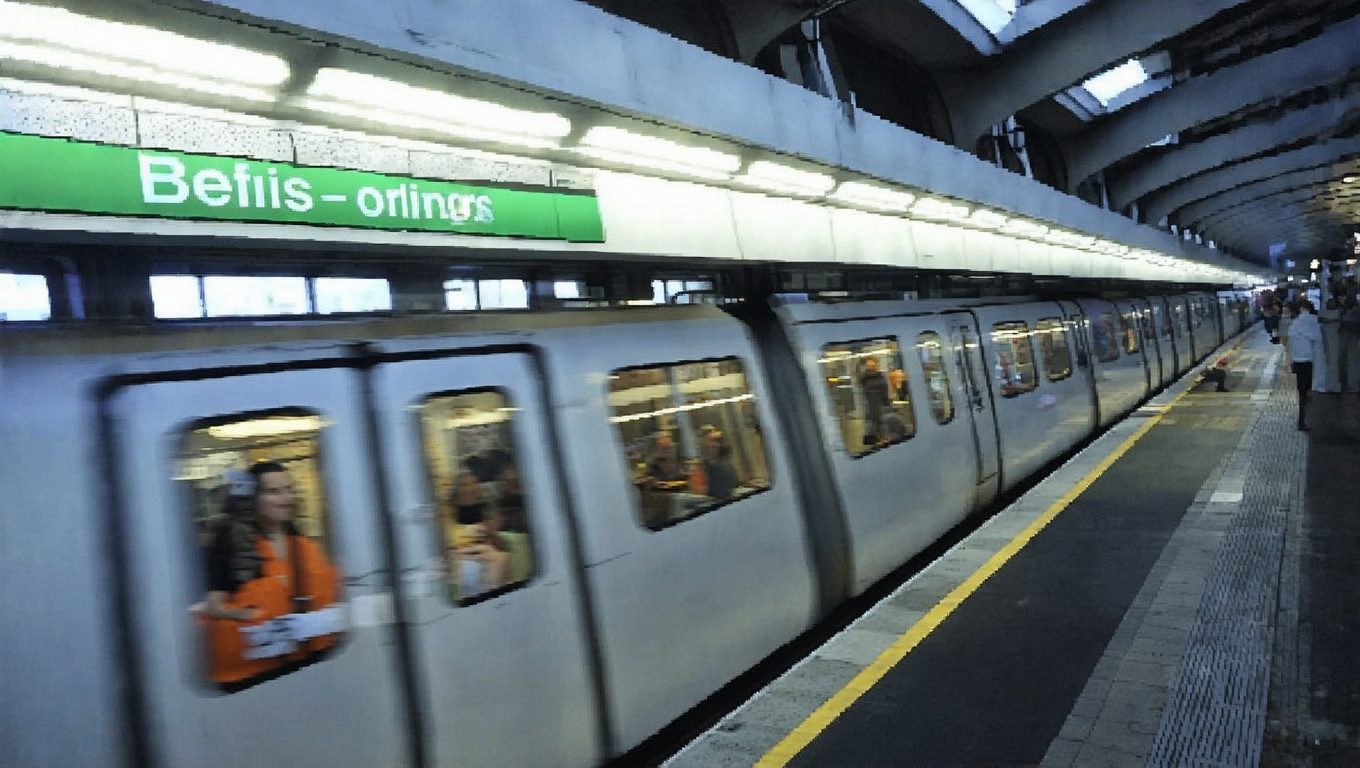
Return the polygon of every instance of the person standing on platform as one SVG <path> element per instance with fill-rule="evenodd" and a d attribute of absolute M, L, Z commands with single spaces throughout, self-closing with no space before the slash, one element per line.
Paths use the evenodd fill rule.
<path fill-rule="evenodd" d="M 1302 298 L 1297 305 L 1297 316 L 1292 320 L 1287 332 L 1288 349 L 1291 362 L 1291 368 L 1296 377 L 1296 384 L 1298 395 L 1298 430 L 1308 431 L 1305 416 L 1307 403 L 1313 383 L 1314 362 L 1322 358 L 1322 340 L 1321 329 L 1312 302 Z"/>

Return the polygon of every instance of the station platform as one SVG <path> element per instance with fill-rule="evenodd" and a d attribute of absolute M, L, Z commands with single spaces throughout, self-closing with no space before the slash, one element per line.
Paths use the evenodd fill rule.
<path fill-rule="evenodd" d="M 1258 325 L 1216 353 L 1233 355 L 1225 393 L 1191 373 L 1114 427 L 812 654 L 665 763 L 671 768 L 726 766 L 1100 766 L 1360 766 L 1360 482 L 1360 396 L 1313 393 L 1308 408 L 1309 432 L 1296 429 L 1297 397 L 1283 346 L 1272 345 Z"/>

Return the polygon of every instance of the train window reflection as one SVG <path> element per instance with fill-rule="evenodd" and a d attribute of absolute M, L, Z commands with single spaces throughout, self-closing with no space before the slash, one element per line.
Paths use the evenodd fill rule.
<path fill-rule="evenodd" d="M 1091 319 L 1090 330 L 1093 350 L 1098 360 L 1104 362 L 1112 362 L 1118 360 L 1120 356 L 1118 337 L 1115 327 L 1115 315 L 1109 312 L 1105 312 Z"/>
<path fill-rule="evenodd" d="M 611 421 L 618 434 L 641 524 L 655 531 L 694 517 L 722 505 L 770 488 L 770 478 L 763 434 L 756 412 L 754 398 L 742 362 L 733 358 L 614 370 L 607 381 Z"/>
<path fill-rule="evenodd" d="M 823 375 L 846 450 L 852 456 L 858 457 L 880 448 L 907 440 L 915 435 L 916 427 L 908 383 L 898 342 L 894 337 L 828 344 L 823 347 L 820 360 Z"/>
<path fill-rule="evenodd" d="M 513 438 L 513 419 L 516 412 L 504 391 L 489 389 L 431 396 L 420 405 L 419 414 L 424 450 L 438 508 L 447 594 L 454 603 L 463 604 L 524 584 L 534 575 L 534 561 L 529 519 Z"/>
<path fill-rule="evenodd" d="M 992 341 L 996 356 L 996 365 L 995 376 L 1000 394 L 1004 397 L 1013 397 L 1032 390 L 1037 386 L 1037 377 L 1035 371 L 1032 346 L 1027 325 L 1022 322 L 1003 322 L 992 325 Z"/>
<path fill-rule="evenodd" d="M 1157 325 L 1154 321 L 1154 317 L 1151 308 L 1141 310 L 1143 330 L 1143 336 L 1145 340 L 1152 341 L 1156 339 L 1157 333 Z"/>
<path fill-rule="evenodd" d="M 1170 312 L 1163 312 L 1163 307 L 1159 304 L 1153 304 L 1152 308 L 1154 324 L 1161 329 L 1162 336 L 1167 339 L 1171 339 L 1174 334 Z"/>
<path fill-rule="evenodd" d="M 1057 381 L 1069 377 L 1071 373 L 1071 362 L 1065 327 L 1063 321 L 1057 317 L 1037 320 L 1035 333 L 1038 339 L 1046 377 L 1051 381 Z"/>
<path fill-rule="evenodd" d="M 926 378 L 927 392 L 932 414 L 938 423 L 943 424 L 950 422 L 954 414 L 947 370 L 945 366 L 940 335 L 934 331 L 921 333 L 918 337 L 916 344 L 921 364 Z"/>
<path fill-rule="evenodd" d="M 1123 349 L 1126 354 L 1137 354 L 1140 348 L 1139 327 L 1139 316 L 1137 312 L 1129 312 L 1120 314 L 1121 328 L 1121 337 Z"/>
<path fill-rule="evenodd" d="M 318 454 L 326 421 L 312 411 L 294 410 L 204 420 L 186 432 L 181 442 L 175 478 L 185 488 L 204 571 L 205 595 L 189 609 L 203 642 L 202 665 L 206 679 L 229 693 L 281 676 L 323 658 L 343 636 L 345 616 L 341 603 L 340 571 L 332 560 L 326 499 Z"/>

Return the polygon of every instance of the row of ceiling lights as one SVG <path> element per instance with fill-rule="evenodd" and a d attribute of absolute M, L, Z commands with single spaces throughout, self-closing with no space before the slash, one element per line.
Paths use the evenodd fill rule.
<path fill-rule="evenodd" d="M 608 125 L 589 127 L 575 147 L 561 146 L 573 127 L 569 118 L 550 112 L 531 111 L 449 94 L 346 69 L 324 68 L 316 72 L 299 104 L 305 110 L 369 121 L 380 110 L 383 123 L 470 140 L 544 150 L 564 150 L 601 161 L 738 185 L 782 195 L 818 199 L 877 212 L 951 223 L 1123 258 L 1169 265 L 1177 262 L 1152 251 L 1138 251 L 1114 242 L 942 198 L 923 195 L 865 181 L 837 181 L 831 175 L 764 160 L 751 161 L 744 169 L 740 155 L 706 147 L 693 146 Z M 288 62 L 281 57 L 146 27 L 86 17 L 62 9 L 0 0 L 0 58 L 152 83 L 180 89 L 259 102 L 273 102 L 292 72 Z"/>

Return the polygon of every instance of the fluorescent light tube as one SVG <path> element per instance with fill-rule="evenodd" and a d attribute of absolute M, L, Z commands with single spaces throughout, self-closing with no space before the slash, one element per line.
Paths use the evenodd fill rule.
<path fill-rule="evenodd" d="M 1004 226 L 1003 230 L 1012 234 L 1023 237 L 1038 238 L 1048 233 L 1049 229 L 1047 226 L 1023 219 L 1015 218 L 1010 218 Z"/>
<path fill-rule="evenodd" d="M 740 183 L 777 193 L 799 196 L 818 197 L 826 194 L 835 185 L 835 180 L 827 174 L 805 171 L 767 161 L 755 161 L 749 167 L 747 173 L 734 180 Z"/>
<path fill-rule="evenodd" d="M 726 179 L 740 167 L 740 156 L 708 148 L 684 145 L 665 139 L 635 133 L 611 126 L 597 126 L 587 130 L 575 152 L 611 162 L 660 170 L 677 172 L 712 179 Z"/>
<path fill-rule="evenodd" d="M 1048 242 L 1059 245 L 1078 248 L 1086 248 L 1091 246 L 1095 241 L 1095 237 L 1059 230 L 1052 230 L 1043 238 Z"/>
<path fill-rule="evenodd" d="M 911 194 L 863 182 L 848 181 L 840 184 L 830 199 L 840 202 L 881 211 L 899 213 L 907 211 L 916 196 Z"/>
<path fill-rule="evenodd" d="M 409 85 L 397 81 L 339 69 L 325 68 L 318 72 L 307 92 L 306 108 L 383 123 L 426 129 L 474 139 L 527 146 L 556 147 L 570 131 L 571 123 L 566 117 L 549 112 L 532 112 Z"/>
<path fill-rule="evenodd" d="M 910 213 L 915 217 L 938 220 L 955 221 L 965 221 L 970 214 L 971 208 L 967 205 L 936 198 L 923 197 L 917 200 L 911 208 Z"/>
<path fill-rule="evenodd" d="M 998 229 L 1005 225 L 1009 218 L 997 212 L 984 209 L 976 209 L 968 218 L 967 223 L 980 228 L 989 229 Z"/>
<path fill-rule="evenodd" d="M 148 81 L 167 85 L 241 95 L 218 87 L 222 83 L 253 87 L 263 94 L 287 80 L 291 71 L 283 58 L 225 44 L 201 40 L 158 29 L 85 17 L 62 9 L 0 1 L 0 57 Z"/>

